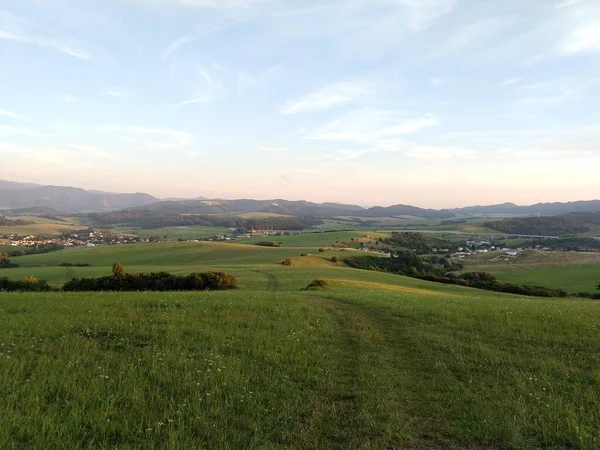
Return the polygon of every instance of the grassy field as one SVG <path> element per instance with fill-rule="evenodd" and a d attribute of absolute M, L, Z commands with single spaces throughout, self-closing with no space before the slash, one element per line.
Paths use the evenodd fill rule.
<path fill-rule="evenodd" d="M 186 273 L 199 270 L 221 269 L 236 275 L 240 288 L 235 291 L 207 293 L 102 293 L 0 294 L 0 448 L 122 448 L 457 449 L 600 448 L 600 302 L 573 299 L 555 300 L 528 298 L 436 284 L 390 274 L 352 269 L 329 259 L 353 253 L 334 250 L 319 254 L 318 248 L 346 235 L 324 233 L 330 241 L 322 241 L 323 235 L 293 237 L 280 248 L 224 243 L 171 243 L 77 249 L 15 258 L 22 268 L 0 270 L 0 275 L 18 279 L 30 273 L 58 284 L 65 282 L 66 269 L 55 266 L 63 262 L 86 262 L 93 267 L 75 269 L 78 276 L 106 275 L 116 259 L 128 270 Z M 303 290 L 316 276 L 329 280 L 327 289 L 316 291 Z M 285 257 L 293 257 L 293 267 L 278 264 Z"/>
<path fill-rule="evenodd" d="M 35 223 L 29 225 L 7 226 L 0 226 L 0 235 L 16 234 L 21 235 L 55 236 L 72 230 L 81 229 L 82 225 L 68 218 L 64 218 L 63 220 L 50 219 L 36 216 L 20 216 L 18 217 L 8 217 L 11 219 L 20 220 L 24 220 Z"/>
<path fill-rule="evenodd" d="M 464 271 L 486 271 L 496 274 L 501 281 L 521 284 L 536 285 L 552 288 L 562 288 L 572 293 L 583 292 L 593 292 L 600 281 L 600 253 L 584 252 L 547 252 L 530 250 L 522 253 L 516 258 L 508 260 L 495 260 L 501 253 L 490 253 L 468 258 L 460 262 L 464 265 Z"/>
<path fill-rule="evenodd" d="M 190 240 L 207 238 L 219 235 L 231 234 L 231 231 L 225 228 L 219 227 L 190 226 L 188 227 L 168 227 L 153 229 L 147 229 L 123 227 L 114 228 L 110 230 L 113 233 L 119 235 L 130 235 L 144 237 L 157 237 L 169 239 L 183 239 Z"/>
<path fill-rule="evenodd" d="M 281 242 L 283 247 L 324 247 L 338 243 L 349 243 L 353 239 L 360 239 L 371 236 L 373 240 L 379 237 L 389 237 L 389 233 L 376 233 L 368 231 L 334 231 L 330 232 L 322 232 L 308 233 L 292 236 L 282 236 L 256 237 L 240 241 L 245 244 L 252 243 L 257 243 L 263 241 L 272 241 Z"/>
<path fill-rule="evenodd" d="M 60 264 L 87 264 L 91 266 L 74 268 L 76 277 L 94 277 L 108 275 L 114 262 L 119 261 L 131 272 L 165 271 L 178 274 L 189 273 L 194 271 L 221 270 L 229 271 L 235 274 L 258 268 L 279 266 L 284 259 L 291 258 L 295 266 L 330 267 L 339 267 L 342 263 L 335 264 L 330 261 L 334 255 L 341 259 L 359 252 L 351 250 L 331 249 L 324 253 L 318 251 L 320 245 L 326 242 L 319 240 L 311 243 L 316 246 L 297 246 L 274 248 L 250 245 L 227 243 L 169 243 L 95 247 L 91 248 L 74 248 L 43 254 L 18 257 L 12 260 L 21 267 L 1 270 L 0 276 L 16 280 L 32 275 L 55 285 L 62 285 L 67 279 L 67 269 Z"/>
<path fill-rule="evenodd" d="M 595 292 L 596 288 L 600 282 L 600 264 L 596 265 L 586 265 L 558 267 L 553 267 L 498 274 L 498 278 L 502 281 L 520 284 L 539 285 L 551 288 L 562 288 L 572 293 L 583 292 Z"/>
<path fill-rule="evenodd" d="M 201 293 L 87 294 L 7 294 L 0 297 L 0 396 L 0 448 L 39 448 L 281 448 L 313 449 L 406 448 L 598 448 L 600 412 L 600 302 L 528 299 L 427 283 L 392 275 L 341 268 L 276 267 L 255 269 L 254 282 L 235 292 Z M 331 286 L 323 291 L 303 292 L 298 289 L 316 275 L 327 276 Z"/>

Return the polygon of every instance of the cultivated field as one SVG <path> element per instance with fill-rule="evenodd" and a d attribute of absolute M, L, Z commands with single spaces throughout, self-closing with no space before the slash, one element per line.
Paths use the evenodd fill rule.
<path fill-rule="evenodd" d="M 490 253 L 468 258 L 460 262 L 464 265 L 464 271 L 486 271 L 496 274 L 501 281 L 520 284 L 537 285 L 552 288 L 562 288 L 572 293 L 583 292 L 593 292 L 600 281 L 600 253 L 586 252 L 550 252 L 529 250 L 522 253 L 516 258 L 506 261 L 497 259 L 502 253 Z"/>
<path fill-rule="evenodd" d="M 383 273 L 350 269 L 327 258 L 351 254 L 337 249 L 318 254 L 318 247 L 326 244 L 315 237 L 310 246 L 294 246 L 297 242 L 277 248 L 218 243 L 175 243 L 78 249 L 14 258 L 23 268 L 0 270 L 0 276 L 48 275 L 58 285 L 65 269 L 51 266 L 65 261 L 90 263 L 93 267 L 76 269 L 78 276 L 109 274 L 112 262 L 119 259 L 129 271 L 167 270 L 179 273 L 215 268 L 227 270 L 239 279 L 240 290 L 208 293 L 101 293 L 1 294 L 0 302 L 0 448 L 292 448 L 296 449 L 465 448 L 562 448 L 597 449 L 600 442 L 600 301 L 525 298 L 437 284 Z M 302 291 L 317 276 L 329 281 L 326 290 Z M 280 260 L 293 256 L 294 266 L 280 266 Z M 331 233 L 329 244 L 340 237 Z"/>

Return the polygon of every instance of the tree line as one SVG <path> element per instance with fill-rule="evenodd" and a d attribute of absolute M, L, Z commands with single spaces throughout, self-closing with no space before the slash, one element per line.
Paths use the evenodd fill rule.
<path fill-rule="evenodd" d="M 222 272 L 193 273 L 188 275 L 179 276 L 164 272 L 150 273 L 126 273 L 122 265 L 118 262 L 113 265 L 112 275 L 98 278 L 75 278 L 68 281 L 59 289 L 51 287 L 45 280 L 39 280 L 30 276 L 23 280 L 12 281 L 7 278 L 0 278 L 0 291 L 35 292 L 49 292 L 53 291 L 76 292 L 131 292 L 154 291 L 160 292 L 171 291 L 211 291 L 237 289 L 237 281 L 232 275 Z"/>
<path fill-rule="evenodd" d="M 543 287 L 512 284 L 500 282 L 493 274 L 486 272 L 465 273 L 456 275 L 447 271 L 447 265 L 437 259 L 435 264 L 424 260 L 412 252 L 400 251 L 388 258 L 369 256 L 353 256 L 345 259 L 346 264 L 355 268 L 366 270 L 382 271 L 445 284 L 450 284 L 492 291 L 539 297 L 567 297 L 568 293 L 562 289 L 552 289 Z"/>

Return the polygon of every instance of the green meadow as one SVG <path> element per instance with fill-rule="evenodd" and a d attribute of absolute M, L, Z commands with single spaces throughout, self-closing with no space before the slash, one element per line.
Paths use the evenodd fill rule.
<path fill-rule="evenodd" d="M 498 274 L 498 278 L 503 281 L 511 283 L 545 286 L 551 288 L 562 288 L 572 293 L 583 292 L 594 292 L 600 281 L 600 265 L 596 264 L 588 265 L 574 265 L 559 267 L 551 267 Z"/>
<path fill-rule="evenodd" d="M 62 284 L 66 269 L 55 265 L 65 262 L 89 263 L 91 268 L 75 268 L 78 277 L 110 274 L 110 264 L 119 259 L 128 271 L 166 270 L 179 273 L 215 269 L 227 270 L 238 278 L 239 290 L 222 292 L 158 293 L 0 293 L 0 448 L 102 448 L 477 449 L 598 449 L 600 440 L 600 302 L 575 299 L 536 299 L 443 285 L 384 273 L 357 270 L 329 260 L 353 253 L 332 249 L 320 254 L 318 248 L 349 236 L 332 233 L 327 242 L 316 239 L 300 242 L 289 236 L 279 248 L 223 243 L 178 243 L 72 249 L 14 259 L 23 267 L 1 270 L 0 275 L 18 278 L 29 274 Z M 329 281 L 325 289 L 307 291 L 303 288 L 318 276 Z M 292 257 L 293 266 L 281 266 L 281 259 Z"/>

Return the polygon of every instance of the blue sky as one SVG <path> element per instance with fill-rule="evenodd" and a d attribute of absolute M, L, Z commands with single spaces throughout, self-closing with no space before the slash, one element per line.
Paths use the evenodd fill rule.
<path fill-rule="evenodd" d="M 0 0 L 0 178 L 117 191 L 142 191 L 163 197 L 281 198 L 349 202 L 366 205 L 403 203 L 439 207 L 512 201 L 519 203 L 600 198 L 600 2 L 596 0 L 91 0 Z"/>

